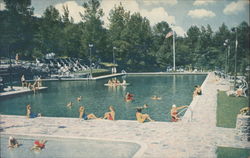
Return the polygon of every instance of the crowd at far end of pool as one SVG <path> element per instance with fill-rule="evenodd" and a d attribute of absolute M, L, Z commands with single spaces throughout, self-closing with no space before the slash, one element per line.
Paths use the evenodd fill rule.
<path fill-rule="evenodd" d="M 85 108 L 84 106 L 80 106 L 79 109 L 79 119 L 81 120 L 100 119 L 115 120 L 115 110 L 113 106 L 109 106 L 109 111 L 105 113 L 104 113 L 103 117 L 97 117 L 95 114 L 91 113 L 89 114 L 85 113 Z M 136 107 L 136 113 L 135 111 L 136 120 L 141 123 L 142 123 L 146 121 L 155 121 L 148 115 L 150 114 L 142 113 L 143 109 L 149 108 L 147 104 L 144 104 L 144 105 L 140 107 Z M 188 105 L 180 106 L 178 107 L 174 104 L 173 103 L 170 113 L 172 120 L 172 122 L 176 122 L 181 120 L 180 114 L 184 111 L 179 112 L 179 110 L 183 109 L 188 108 Z M 36 114 L 32 113 L 30 104 L 29 103 L 26 107 L 27 114 L 26 112 L 27 119 L 28 118 L 42 117 L 40 113 Z M 198 85 L 196 85 L 194 90 L 193 93 L 193 97 L 197 96 L 198 95 L 202 95 L 202 91 L 200 86 Z M 134 100 L 134 95 L 128 92 L 125 94 L 124 99 L 125 102 L 129 102 Z M 110 83 L 108 84 L 115 83 L 120 83 L 117 79 L 113 79 L 111 80 L 113 81 L 109 80 Z M 152 95 L 151 99 L 156 100 L 161 100 L 161 97 L 153 96 Z M 69 108 L 70 108 L 73 106 L 73 102 L 69 102 L 66 106 Z M 82 96 L 80 96 L 75 99 L 79 102 L 82 100 Z M 126 83 L 125 79 L 122 83 Z"/>

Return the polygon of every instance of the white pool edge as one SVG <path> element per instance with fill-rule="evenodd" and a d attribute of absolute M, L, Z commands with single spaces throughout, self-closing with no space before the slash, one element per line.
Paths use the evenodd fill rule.
<path fill-rule="evenodd" d="M 183 117 L 182 116 L 182 121 L 185 122 L 190 122 L 192 121 L 192 117 L 193 115 L 192 111 L 195 107 L 196 106 L 199 99 L 199 96 L 195 96 L 197 97 L 194 97 L 188 108 L 185 113 Z M 204 89 L 206 84 L 207 84 L 207 82 L 212 72 L 208 73 L 206 77 L 201 86 L 201 89 Z"/>
<path fill-rule="evenodd" d="M 18 134 L 9 132 L 5 133 L 7 132 L 1 132 L 1 135 L 6 135 L 19 136 L 36 137 L 42 137 L 55 138 L 66 139 L 64 138 L 71 139 L 79 139 L 77 140 L 82 139 L 93 140 L 106 141 L 119 142 L 134 143 L 140 145 L 140 147 L 133 156 L 133 158 L 141 158 L 143 154 L 147 148 L 147 145 L 144 143 L 137 141 L 128 140 L 118 139 L 109 139 L 94 137 L 86 137 L 72 136 L 68 136 L 54 135 L 38 134 Z"/>

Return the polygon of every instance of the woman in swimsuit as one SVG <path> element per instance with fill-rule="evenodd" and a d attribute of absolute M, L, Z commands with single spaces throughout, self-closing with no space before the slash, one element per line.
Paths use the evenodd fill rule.
<path fill-rule="evenodd" d="M 26 107 L 26 114 L 27 118 L 30 118 L 41 117 L 41 113 L 36 114 L 32 113 L 31 112 L 31 107 L 29 103 Z"/>
<path fill-rule="evenodd" d="M 110 112 L 106 112 L 104 115 L 103 119 L 114 120 L 115 120 L 115 110 L 113 106 L 109 106 L 109 108 Z"/>
<path fill-rule="evenodd" d="M 89 114 L 85 114 L 85 110 L 84 106 L 80 106 L 79 111 L 79 118 L 82 119 L 86 120 L 91 119 L 98 119 L 93 113 Z"/>
<path fill-rule="evenodd" d="M 178 117 L 178 110 L 188 107 L 188 106 L 175 107 L 177 106 L 175 104 L 173 105 L 172 106 L 171 112 L 172 122 L 177 122 L 177 121 L 181 119 Z"/>
<path fill-rule="evenodd" d="M 137 108 L 136 117 L 137 121 L 141 123 L 145 122 L 146 120 L 153 121 L 155 120 L 152 120 L 148 114 L 143 114 L 141 113 L 142 109 L 141 108 Z"/>

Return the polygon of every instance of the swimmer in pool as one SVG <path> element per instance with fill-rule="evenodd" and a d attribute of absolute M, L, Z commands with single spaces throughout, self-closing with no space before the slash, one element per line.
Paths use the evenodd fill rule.
<path fill-rule="evenodd" d="M 125 96 L 125 101 L 128 102 L 133 100 L 134 98 L 133 97 L 134 95 L 129 93 L 128 91 Z"/>
<path fill-rule="evenodd" d="M 66 106 L 69 108 L 71 108 L 73 106 L 73 102 L 69 102 Z"/>
<path fill-rule="evenodd" d="M 82 100 L 82 96 L 78 96 L 80 97 L 77 97 L 77 101 L 80 102 Z"/>
<path fill-rule="evenodd" d="M 155 95 L 150 98 L 153 100 L 161 100 L 161 97 L 158 97 Z"/>

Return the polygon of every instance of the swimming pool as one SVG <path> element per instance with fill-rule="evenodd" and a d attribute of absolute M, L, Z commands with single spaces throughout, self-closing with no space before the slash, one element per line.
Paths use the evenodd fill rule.
<path fill-rule="evenodd" d="M 8 149 L 8 135 L 1 135 L 1 148 L 0 157 L 7 158 L 72 158 L 70 157 L 77 158 L 84 158 L 82 157 L 91 158 L 98 158 L 102 157 L 113 158 L 130 158 L 134 156 L 141 147 L 139 144 L 135 143 L 129 142 L 102 140 L 89 139 L 79 138 L 66 138 L 62 139 L 54 137 L 41 137 L 19 136 L 14 136 L 21 145 L 17 148 L 12 149 Z M 35 140 L 42 140 L 40 139 L 47 140 L 45 148 L 39 152 L 30 150 L 32 147 Z"/>
<path fill-rule="evenodd" d="M 42 113 L 43 116 L 56 117 L 78 117 L 79 115 L 78 110 L 80 105 L 84 105 L 86 109 L 86 113 L 92 113 L 101 118 L 105 112 L 107 112 L 109 105 L 114 105 L 116 112 L 116 119 L 123 120 L 135 120 L 135 108 L 144 104 L 148 104 L 150 107 L 142 112 L 148 113 L 156 121 L 170 121 L 170 116 L 169 112 L 172 104 L 181 105 L 189 105 L 192 100 L 192 93 L 196 84 L 201 85 L 207 75 L 126 75 L 128 76 L 123 76 L 130 85 L 126 87 L 107 87 L 103 85 L 109 80 L 105 79 L 94 81 L 54 81 L 44 82 L 43 85 L 49 88 L 36 94 L 27 94 L 3 98 L 0 102 L 0 113 L 14 115 L 26 115 L 26 105 L 31 104 L 33 113 Z M 135 100 L 132 102 L 124 102 L 124 97 L 127 91 L 135 95 Z M 150 98 L 154 95 L 162 97 L 162 100 L 155 101 Z M 66 104 L 71 101 L 73 102 L 73 107 L 70 109 L 66 107 Z M 84 98 L 79 102 L 75 99 L 80 96 Z M 122 77 L 117 79 L 122 79 Z"/>

